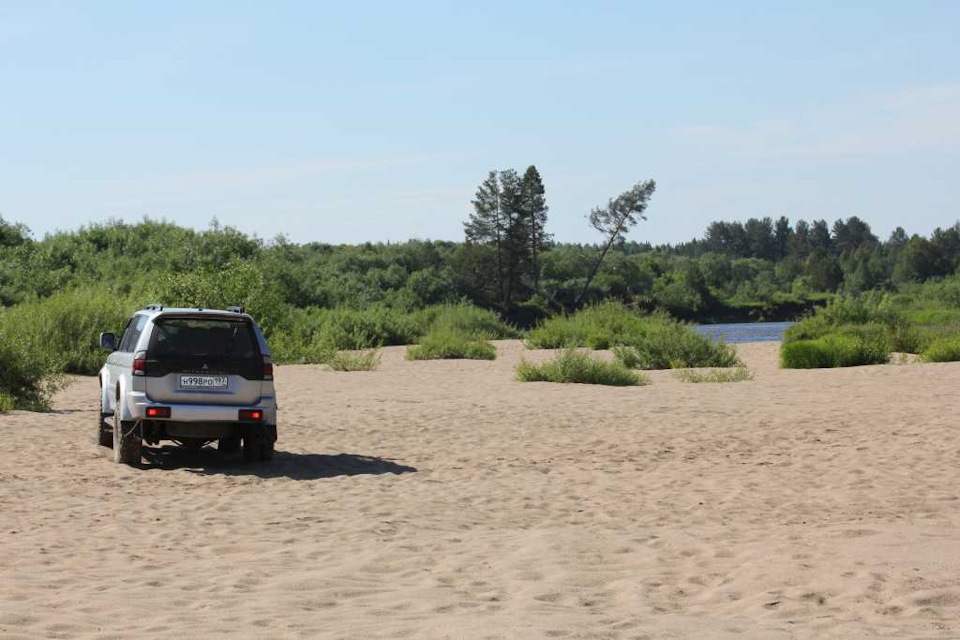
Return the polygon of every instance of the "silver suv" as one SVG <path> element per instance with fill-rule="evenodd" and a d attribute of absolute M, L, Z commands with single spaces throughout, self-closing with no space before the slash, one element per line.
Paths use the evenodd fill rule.
<path fill-rule="evenodd" d="M 165 308 L 160 305 L 151 305 L 133 315 L 126 327 L 118 344 L 114 333 L 100 334 L 100 346 L 111 352 L 99 374 L 101 394 L 98 439 L 100 445 L 113 448 L 115 462 L 134 465 L 140 464 L 142 443 L 156 444 L 163 440 L 172 440 L 184 446 L 198 448 L 217 440 L 219 450 L 230 454 L 242 450 L 245 461 L 259 461 L 272 459 L 276 437 L 277 408 L 270 351 L 260 330 L 252 318 L 240 307 L 217 310 L 190 308 Z"/>

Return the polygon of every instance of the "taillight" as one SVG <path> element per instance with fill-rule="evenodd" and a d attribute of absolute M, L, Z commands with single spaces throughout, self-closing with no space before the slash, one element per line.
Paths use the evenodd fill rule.
<path fill-rule="evenodd" d="M 135 354 L 132 366 L 132 374 L 136 376 L 145 376 L 146 372 L 146 352 L 141 351 Z"/>
<path fill-rule="evenodd" d="M 259 421 L 263 419 L 263 411 L 258 409 L 240 409 L 239 412 L 239 420 L 244 421 Z"/>
<path fill-rule="evenodd" d="M 262 380 L 273 380 L 273 363 L 265 361 L 262 367 Z"/>
<path fill-rule="evenodd" d="M 147 407 L 146 412 L 146 418 L 171 418 L 171 407 Z"/>

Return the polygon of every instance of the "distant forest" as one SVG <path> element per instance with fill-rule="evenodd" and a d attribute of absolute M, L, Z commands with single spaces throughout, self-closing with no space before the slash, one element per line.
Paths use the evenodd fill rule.
<path fill-rule="evenodd" d="M 521 174 L 512 170 L 491 172 L 478 189 L 462 242 L 417 240 L 396 244 L 331 245 L 318 242 L 295 244 L 280 236 L 271 240 L 255 238 L 214 222 L 208 230 L 198 231 L 159 221 L 96 224 L 34 240 L 26 226 L 0 219 L 0 304 L 7 306 L 46 297 L 64 288 L 91 287 L 130 296 L 155 290 L 158 278 L 220 276 L 235 271 L 256 279 L 262 291 L 295 308 L 363 308 L 374 304 L 411 311 L 444 302 L 466 301 L 496 311 L 519 326 L 531 326 L 541 318 L 612 298 L 643 309 L 662 308 L 683 319 L 702 321 L 790 319 L 838 293 L 853 294 L 950 276 L 960 267 L 960 223 L 927 236 L 909 235 L 899 227 L 886 239 L 877 238 L 868 223 L 855 216 L 833 222 L 762 218 L 709 224 L 702 238 L 679 244 L 654 246 L 628 238 L 629 229 L 641 222 L 655 185 L 645 181 L 593 211 L 583 236 L 597 242 L 558 243 L 550 236 L 546 192 L 534 166 Z"/>

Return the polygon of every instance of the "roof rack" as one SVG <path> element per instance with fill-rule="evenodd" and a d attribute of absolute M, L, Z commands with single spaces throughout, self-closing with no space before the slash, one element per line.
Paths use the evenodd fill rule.
<path fill-rule="evenodd" d="M 147 310 L 158 311 L 162 311 L 164 308 L 162 304 L 151 304 L 146 306 L 144 309 Z"/>
<path fill-rule="evenodd" d="M 238 313 L 236 314 L 241 314 L 245 313 L 245 310 L 243 306 L 237 305 L 233 305 L 235 306 L 228 306 L 226 310 L 229 312 Z"/>

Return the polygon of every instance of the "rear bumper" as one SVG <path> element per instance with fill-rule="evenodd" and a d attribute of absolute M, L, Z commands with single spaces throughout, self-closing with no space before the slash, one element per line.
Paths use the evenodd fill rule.
<path fill-rule="evenodd" d="M 260 422 L 241 423 L 247 425 L 277 425 L 277 411 L 274 397 L 262 397 L 258 404 L 241 406 L 225 405 L 173 404 L 154 402 L 148 399 L 144 392 L 131 392 L 129 396 L 130 419 L 137 421 L 146 419 L 146 412 L 148 407 L 169 407 L 171 411 L 170 419 L 162 422 L 191 423 L 238 423 L 238 412 L 243 409 L 258 409 L 263 411 L 263 418 Z"/>
<path fill-rule="evenodd" d="M 149 441 L 168 439 L 200 438 L 205 439 L 217 439 L 231 437 L 244 437 L 260 434 L 270 442 L 276 442 L 276 426 L 271 424 L 252 422 L 239 423 L 215 422 L 179 422 L 163 420 L 149 420 L 141 423 L 143 437 Z"/>

